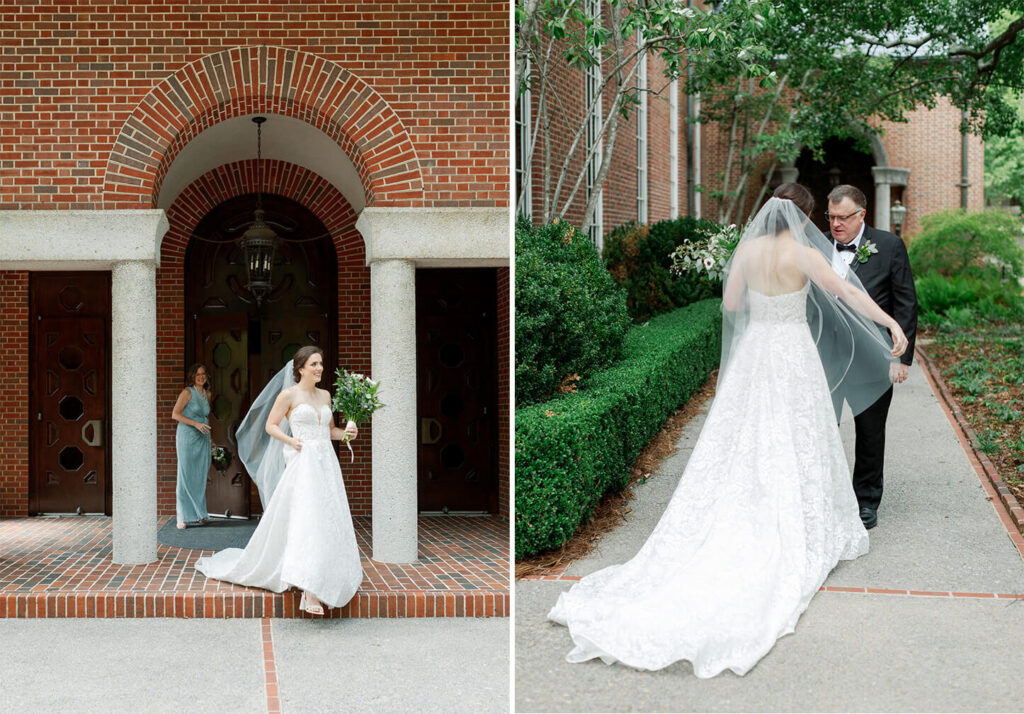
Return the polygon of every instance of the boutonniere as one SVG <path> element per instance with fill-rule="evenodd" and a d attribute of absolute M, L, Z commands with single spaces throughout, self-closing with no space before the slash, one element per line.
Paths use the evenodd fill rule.
<path fill-rule="evenodd" d="M 877 246 L 868 240 L 865 239 L 863 243 L 858 248 L 855 254 L 856 258 L 859 263 L 866 263 L 871 255 L 878 252 Z"/>

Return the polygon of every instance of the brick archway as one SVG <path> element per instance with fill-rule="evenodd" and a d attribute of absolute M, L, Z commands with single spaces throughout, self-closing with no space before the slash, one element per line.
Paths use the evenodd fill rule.
<path fill-rule="evenodd" d="M 161 245 L 161 262 L 156 272 L 157 338 L 157 442 L 158 514 L 162 517 L 175 512 L 175 481 L 176 477 L 175 424 L 169 417 L 183 379 L 185 349 L 184 276 L 186 250 L 193 230 L 208 212 L 226 200 L 253 192 L 257 184 L 255 159 L 223 165 L 208 172 L 187 187 L 167 211 L 169 227 Z M 322 177 L 302 167 L 284 161 L 264 160 L 261 169 L 262 177 L 261 190 L 295 200 L 314 213 L 330 232 L 338 260 L 338 360 L 348 368 L 364 373 L 370 373 L 370 275 L 362 236 L 355 228 L 356 213 L 342 194 Z M 346 486 L 353 515 L 369 515 L 371 504 L 371 455 L 368 448 L 371 433 L 368 426 L 359 436 L 364 448 L 357 447 L 355 463 L 344 463 Z"/>
<path fill-rule="evenodd" d="M 341 66 L 310 53 L 274 47 L 236 47 L 209 55 L 186 65 L 158 84 L 136 107 L 122 127 L 109 156 L 104 179 L 104 203 L 111 208 L 154 208 L 164 175 L 184 146 L 207 128 L 226 119 L 253 113 L 275 113 L 299 119 L 325 132 L 353 162 L 360 176 L 369 206 L 419 206 L 423 204 L 423 180 L 413 144 L 398 115 L 372 87 Z"/>

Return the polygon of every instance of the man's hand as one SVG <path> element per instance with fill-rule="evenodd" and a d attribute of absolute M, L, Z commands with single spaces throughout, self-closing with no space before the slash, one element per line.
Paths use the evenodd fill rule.
<path fill-rule="evenodd" d="M 904 382 L 907 379 L 909 371 L 909 366 L 900 362 L 895 362 L 890 364 L 890 372 L 889 376 L 892 383 L 896 384 Z"/>

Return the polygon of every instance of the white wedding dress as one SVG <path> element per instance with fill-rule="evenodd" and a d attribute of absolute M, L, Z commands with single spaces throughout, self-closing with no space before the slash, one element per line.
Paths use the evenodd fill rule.
<path fill-rule="evenodd" d="M 689 660 L 697 677 L 712 677 L 727 669 L 744 675 L 771 649 L 778 638 L 794 631 L 796 622 L 838 560 L 858 557 L 868 551 L 868 535 L 862 524 L 821 361 L 807 324 L 805 310 L 809 282 L 799 291 L 771 297 L 749 291 L 750 324 L 735 347 L 692 455 L 663 517 L 635 558 L 586 576 L 568 592 L 562 593 L 547 617 L 568 627 L 575 646 L 566 658 L 573 663 L 599 657 L 608 663 L 617 661 L 636 668 L 656 670 L 679 660 Z"/>
<path fill-rule="evenodd" d="M 195 567 L 210 578 L 281 592 L 293 586 L 310 592 L 328 607 L 341 607 L 351 599 L 363 579 L 360 557 L 338 459 L 330 441 L 331 411 L 327 404 L 318 409 L 309 404 L 301 404 L 293 408 L 289 421 L 293 435 L 303 441 L 301 452 L 284 445 L 285 469 L 264 514 L 245 549 L 231 548 L 198 560 Z"/>

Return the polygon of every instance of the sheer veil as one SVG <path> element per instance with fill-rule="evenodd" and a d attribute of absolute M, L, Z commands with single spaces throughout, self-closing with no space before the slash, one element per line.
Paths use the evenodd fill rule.
<path fill-rule="evenodd" d="M 852 268 L 842 277 L 832 270 L 833 245 L 792 201 L 773 197 L 764 206 L 745 229 L 734 253 L 724 268 L 723 293 L 723 329 L 720 380 L 728 379 L 730 360 L 738 350 L 753 346 L 748 340 L 756 340 L 756 332 L 750 331 L 752 304 L 756 311 L 765 301 L 751 301 L 750 292 L 775 296 L 807 289 L 806 320 L 820 356 L 838 421 L 845 401 L 855 415 L 868 407 L 892 386 L 889 375 L 890 364 L 896 360 L 891 354 L 892 343 L 887 331 L 837 296 L 843 287 L 835 278 L 864 293 L 863 286 Z"/>
<path fill-rule="evenodd" d="M 277 396 L 282 390 L 295 384 L 292 368 L 292 361 L 288 360 L 282 368 L 267 384 L 252 404 L 236 432 L 236 440 L 239 457 L 253 481 L 257 484 L 261 501 L 265 511 L 284 470 L 283 443 L 267 434 L 265 430 L 266 422 Z M 291 433 L 287 417 L 279 425 L 286 435 Z"/>

